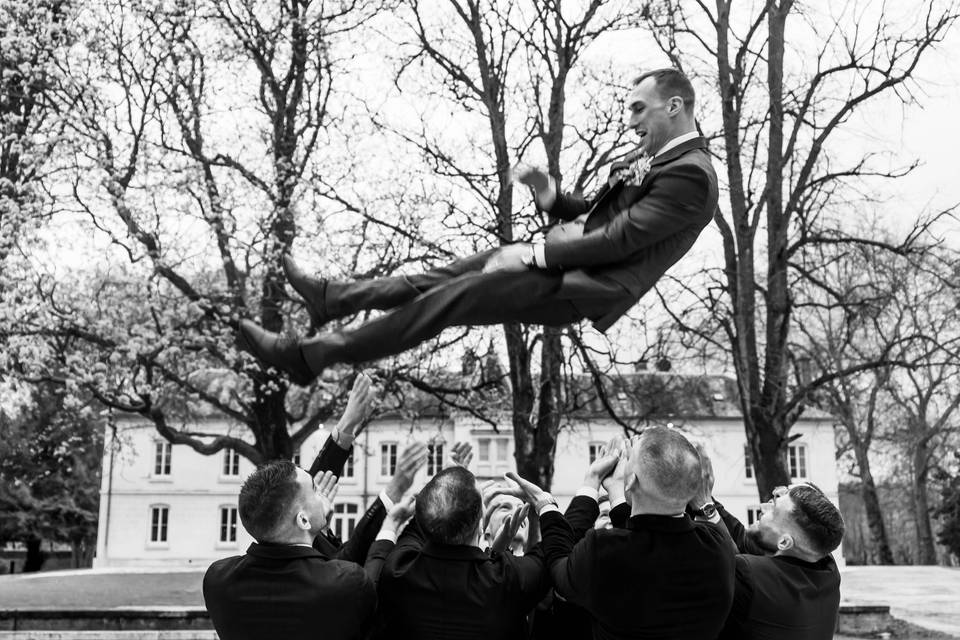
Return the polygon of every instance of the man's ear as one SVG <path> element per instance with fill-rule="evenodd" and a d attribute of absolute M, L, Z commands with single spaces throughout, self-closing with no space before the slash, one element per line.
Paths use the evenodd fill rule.
<path fill-rule="evenodd" d="M 777 543 L 777 547 L 780 552 L 785 551 L 790 549 L 794 547 L 795 543 L 791 535 L 787 534 L 782 534 L 778 539 Z"/>
<path fill-rule="evenodd" d="M 304 511 L 301 510 L 297 512 L 295 519 L 297 527 L 305 531 L 309 531 L 311 527 L 309 518 Z"/>
<path fill-rule="evenodd" d="M 679 114 L 683 111 L 684 106 L 683 99 L 678 96 L 672 96 L 668 101 L 668 114 L 671 116 L 675 116 Z"/>

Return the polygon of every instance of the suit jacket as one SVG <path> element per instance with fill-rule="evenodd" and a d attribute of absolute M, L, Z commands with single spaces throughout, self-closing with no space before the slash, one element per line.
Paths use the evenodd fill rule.
<path fill-rule="evenodd" d="M 379 541 L 371 548 L 367 570 L 354 563 L 329 559 L 314 549 L 303 546 L 273 545 L 252 543 L 245 555 L 218 560 L 208 568 L 203 581 L 204 600 L 220 640 L 271 640 L 275 638 L 314 640 L 319 637 L 326 639 L 365 638 L 371 627 L 376 607 L 376 576 L 386 555 L 393 547 L 393 542 Z"/>
<path fill-rule="evenodd" d="M 590 530 L 576 545 L 574 530 L 559 512 L 546 512 L 540 518 L 544 550 L 557 593 L 592 614 L 594 637 L 600 639 L 651 638 L 699 640 L 716 637 L 722 628 L 733 599 L 734 557 L 726 534 L 717 526 L 695 523 L 687 517 L 677 518 L 653 515 L 636 515 L 628 520 L 626 529 Z"/>
<path fill-rule="evenodd" d="M 733 605 L 721 636 L 723 640 L 832 640 L 836 628 L 840 597 L 840 573 L 831 555 L 813 563 L 786 556 L 758 555 L 742 553 L 736 556 L 735 593 Z M 741 523 L 720 507 L 721 515 L 725 524 L 733 527 L 731 533 L 737 532 L 734 538 L 749 542 L 743 535 L 744 529 Z"/>
<path fill-rule="evenodd" d="M 544 256 L 548 268 L 558 268 L 564 271 L 559 297 L 583 300 L 603 299 L 609 311 L 591 319 L 598 330 L 605 331 L 654 285 L 660 277 L 690 249 L 702 230 L 714 216 L 718 201 L 718 180 L 707 153 L 705 138 L 699 137 L 683 143 L 652 160 L 650 170 L 638 185 L 627 185 L 621 182 L 605 187 L 590 201 L 575 196 L 560 194 L 548 213 L 565 220 L 572 220 L 586 214 L 582 237 L 547 237 Z"/>
<path fill-rule="evenodd" d="M 536 546 L 523 557 L 497 553 L 490 556 L 474 546 L 444 545 L 426 542 L 415 520 L 407 526 L 385 564 L 379 582 L 380 616 L 383 625 L 382 637 L 391 639 L 446 640 L 451 638 L 480 640 L 525 639 L 527 635 L 526 616 L 547 592 L 549 581 L 542 554 Z"/>

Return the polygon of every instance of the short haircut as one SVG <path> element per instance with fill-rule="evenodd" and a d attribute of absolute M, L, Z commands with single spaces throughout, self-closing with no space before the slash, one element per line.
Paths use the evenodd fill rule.
<path fill-rule="evenodd" d="M 685 111 L 689 114 L 693 113 L 695 105 L 695 91 L 690 81 L 684 73 L 674 68 L 662 68 L 645 72 L 634 79 L 633 86 L 637 86 L 647 78 L 654 78 L 658 94 L 665 100 L 678 95 L 683 101 Z"/>
<path fill-rule="evenodd" d="M 240 490 L 238 505 L 239 516 L 244 527 L 251 536 L 259 542 L 267 541 L 276 530 L 288 513 L 300 490 L 297 480 L 297 468 L 292 462 L 285 460 L 275 460 L 265 464 L 254 471 L 244 482 Z"/>
<path fill-rule="evenodd" d="M 702 481 L 700 455 L 691 442 L 677 430 L 659 426 L 645 429 L 640 444 L 638 464 L 645 470 L 645 475 L 653 484 L 658 494 L 670 502 L 687 504 L 700 489 Z"/>
<path fill-rule="evenodd" d="M 812 546 L 812 550 L 825 556 L 837 548 L 841 543 L 845 529 L 845 524 L 838 509 L 817 486 L 810 483 L 806 483 L 791 487 L 789 494 L 794 505 L 792 515 L 796 523 Z"/>
<path fill-rule="evenodd" d="M 458 465 L 439 471 L 417 495 L 415 510 L 415 518 L 425 537 L 435 543 L 456 545 L 470 544 L 479 524 L 482 506 L 481 496 L 476 486 L 475 475 Z"/>

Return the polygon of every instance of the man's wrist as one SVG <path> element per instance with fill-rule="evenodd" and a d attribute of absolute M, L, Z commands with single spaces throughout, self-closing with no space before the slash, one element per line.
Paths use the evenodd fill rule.
<path fill-rule="evenodd" d="M 397 531 L 397 527 L 391 522 L 389 527 L 386 520 L 384 524 L 381 528 L 375 540 L 377 541 L 386 540 L 396 543 L 398 536 Z"/>
<path fill-rule="evenodd" d="M 386 509 L 389 512 L 393 507 L 402 497 L 403 491 L 398 491 L 395 487 L 389 486 L 384 490 L 382 490 L 378 496 Z"/>
<path fill-rule="evenodd" d="M 348 423 L 338 423 L 331 435 L 333 438 L 335 443 L 342 449 L 347 450 L 352 446 L 355 439 L 354 430 L 356 425 Z"/>
<path fill-rule="evenodd" d="M 544 493 L 537 497 L 534 501 L 533 507 L 535 512 L 540 515 L 548 510 L 555 510 L 559 511 L 558 501 L 549 493 Z"/>

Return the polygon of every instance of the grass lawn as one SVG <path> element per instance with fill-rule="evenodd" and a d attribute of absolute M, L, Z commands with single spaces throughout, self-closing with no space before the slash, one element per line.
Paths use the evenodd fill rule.
<path fill-rule="evenodd" d="M 54 572 L 0 576 L 0 609 L 27 608 L 93 608 L 140 607 L 203 606 L 202 591 L 203 570 L 184 572 L 105 573 L 101 572 Z"/>

